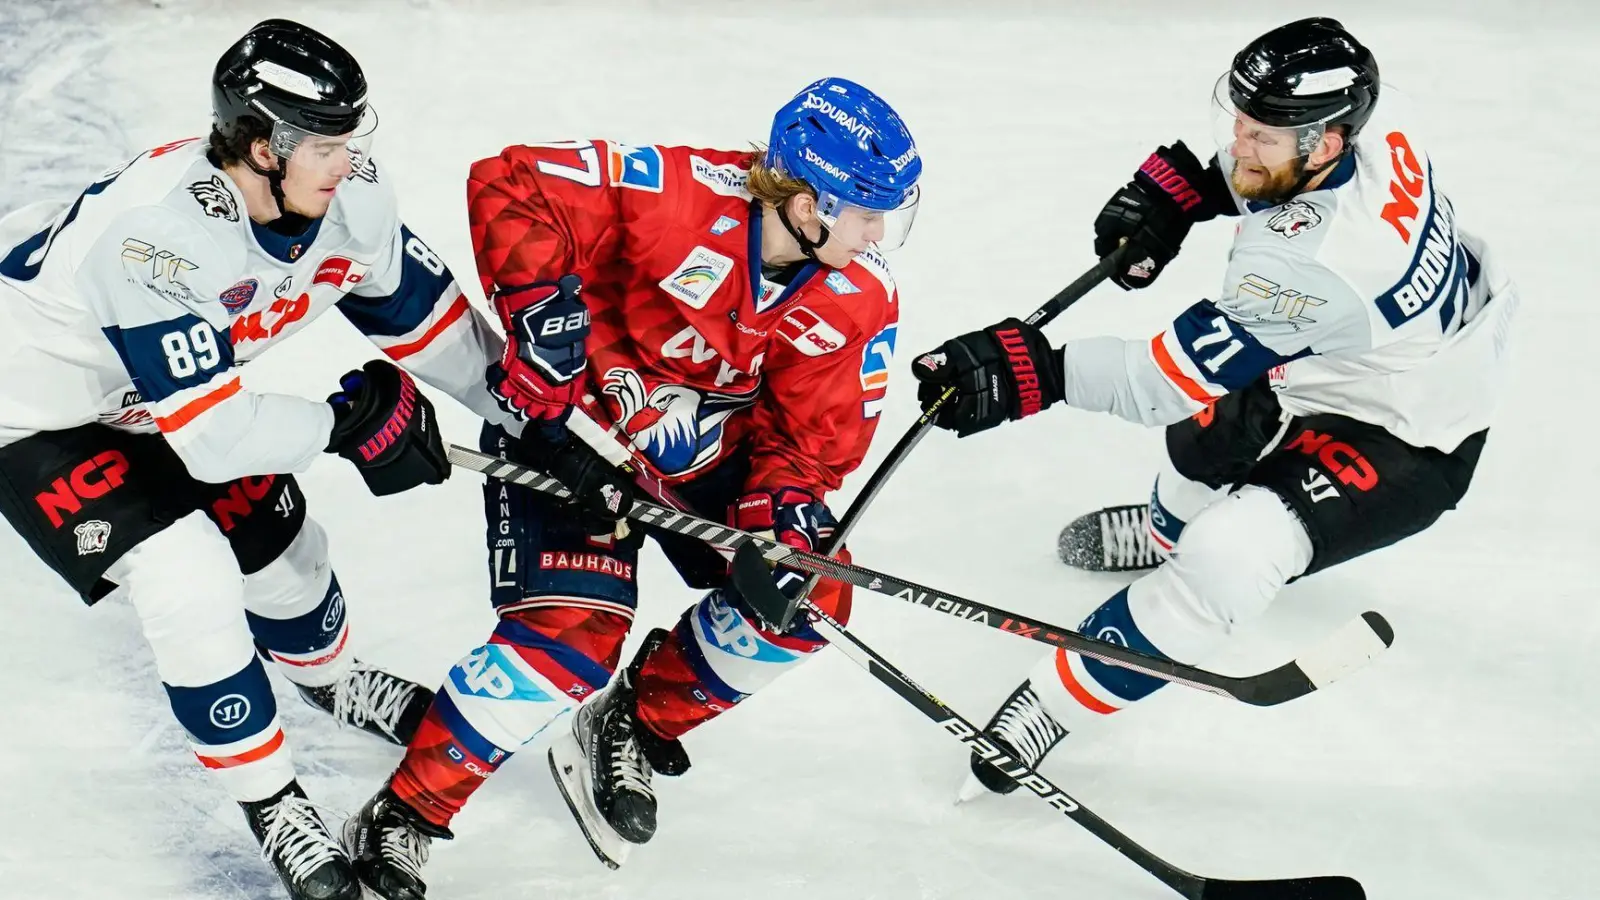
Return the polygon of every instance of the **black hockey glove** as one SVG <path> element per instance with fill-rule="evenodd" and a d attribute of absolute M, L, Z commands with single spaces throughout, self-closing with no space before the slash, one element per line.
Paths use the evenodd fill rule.
<path fill-rule="evenodd" d="M 1134 290 L 1149 286 L 1175 257 L 1192 224 L 1210 219 L 1226 209 L 1233 199 L 1217 165 L 1203 166 L 1181 140 L 1170 147 L 1162 146 L 1149 156 L 1132 179 L 1105 204 L 1094 223 L 1094 253 L 1103 259 L 1124 242 L 1133 245 L 1126 257 L 1127 265 L 1109 277 L 1124 289 Z"/>
<path fill-rule="evenodd" d="M 564 425 L 545 425 L 529 424 L 511 448 L 515 460 L 550 474 L 571 491 L 573 496 L 562 504 L 562 509 L 571 514 L 584 533 L 598 537 L 611 536 L 634 503 L 635 489 L 632 478 L 615 467 L 585 442 L 571 433 Z"/>
<path fill-rule="evenodd" d="M 983 431 L 1009 420 L 1015 420 L 1039 412 L 1064 398 L 1062 352 L 1053 349 L 1040 330 L 1011 317 L 995 325 L 948 340 L 937 349 L 917 357 L 911 367 L 919 384 L 918 399 L 925 412 L 947 388 L 955 387 L 956 393 L 937 413 L 933 425 L 955 431 L 960 438 Z"/>
<path fill-rule="evenodd" d="M 450 468 L 437 428 L 435 412 L 410 375 L 385 360 L 374 360 L 340 378 L 341 390 L 327 398 L 335 419 L 326 450 L 353 462 L 371 492 L 377 497 L 397 493 L 425 484 L 440 484 L 448 477 Z"/>

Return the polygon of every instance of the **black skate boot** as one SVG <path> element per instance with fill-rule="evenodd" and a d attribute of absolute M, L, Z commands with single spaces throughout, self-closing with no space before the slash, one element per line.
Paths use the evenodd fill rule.
<path fill-rule="evenodd" d="M 1110 507 L 1081 516 L 1062 529 L 1058 538 L 1058 552 L 1061 559 L 1070 566 L 1088 571 L 1121 572 L 1148 570 L 1156 567 L 1164 560 L 1151 536 L 1148 504 Z"/>
<path fill-rule="evenodd" d="M 633 845 L 649 842 L 656 829 L 657 804 L 650 778 L 657 762 L 663 774 L 678 775 L 689 769 L 690 761 L 680 742 L 657 737 L 636 719 L 635 683 L 644 658 L 667 634 L 666 630 L 653 631 L 629 667 L 618 673 L 612 684 L 574 711 L 571 730 L 556 738 L 549 752 L 551 772 L 579 827 L 601 861 L 613 869 L 623 864 Z"/>
<path fill-rule="evenodd" d="M 352 725 L 400 746 L 408 745 L 433 700 L 433 691 L 419 684 L 411 682 L 356 660 L 348 671 L 336 684 L 320 687 L 295 686 L 306 702 L 331 714 L 339 725 Z"/>
<path fill-rule="evenodd" d="M 291 781 L 284 789 L 266 800 L 241 803 L 252 832 L 262 847 L 262 856 L 275 870 L 292 900 L 360 900 L 360 886 L 350 860 L 307 799 L 297 781 Z"/>
<path fill-rule="evenodd" d="M 1050 716 L 1041 704 L 1029 681 L 1024 681 L 996 712 L 984 729 L 984 735 L 1001 749 L 1033 768 L 1067 735 L 1066 730 Z M 981 795 L 984 790 L 999 794 L 1008 794 L 1017 789 L 1019 783 L 995 766 L 973 753 L 970 763 L 971 774 L 960 790 L 957 802 L 963 802 Z"/>
<path fill-rule="evenodd" d="M 426 887 L 420 876 L 420 868 L 427 861 L 431 839 L 451 839 L 453 835 L 448 828 L 431 823 L 398 798 L 387 784 L 357 814 L 346 821 L 343 827 L 343 840 L 362 884 L 383 900 L 424 900 Z"/>

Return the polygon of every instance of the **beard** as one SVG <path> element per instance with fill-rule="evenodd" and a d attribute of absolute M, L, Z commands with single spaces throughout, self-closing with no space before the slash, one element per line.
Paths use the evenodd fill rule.
<path fill-rule="evenodd" d="M 1243 164 L 1236 160 L 1230 178 L 1233 187 L 1244 200 L 1251 201 L 1276 203 L 1287 199 L 1297 191 L 1305 171 L 1305 160 L 1302 156 L 1276 169 L 1268 167 L 1256 167 L 1246 176 L 1243 170 Z M 1265 168 L 1265 176 L 1260 172 Z"/>

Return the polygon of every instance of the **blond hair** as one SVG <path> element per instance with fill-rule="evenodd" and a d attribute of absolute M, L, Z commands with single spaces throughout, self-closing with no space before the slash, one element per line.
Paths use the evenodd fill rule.
<path fill-rule="evenodd" d="M 803 180 L 797 179 L 767 165 L 765 161 L 765 151 L 757 146 L 745 159 L 749 170 L 747 189 L 754 198 L 769 206 L 780 207 L 790 199 L 803 193 L 816 197 L 816 191 Z"/>

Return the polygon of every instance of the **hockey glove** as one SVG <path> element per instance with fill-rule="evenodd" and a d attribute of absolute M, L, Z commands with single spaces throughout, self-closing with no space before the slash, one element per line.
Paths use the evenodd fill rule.
<path fill-rule="evenodd" d="M 950 387 L 957 393 L 937 412 L 932 424 L 954 431 L 962 438 L 1038 412 L 1063 399 L 1063 361 L 1061 352 L 1052 348 L 1040 330 L 1012 317 L 988 328 L 961 335 L 916 358 L 911 367 L 919 383 L 918 398 L 924 412 Z"/>
<path fill-rule="evenodd" d="M 1124 242 L 1133 245 L 1126 258 L 1129 264 L 1109 277 L 1123 289 L 1139 289 L 1150 285 L 1176 256 L 1192 224 L 1212 218 L 1233 201 L 1217 166 L 1204 167 L 1181 140 L 1170 147 L 1162 146 L 1149 156 L 1130 182 L 1121 188 L 1105 205 L 1094 222 L 1094 252 L 1103 259 Z"/>
<path fill-rule="evenodd" d="M 632 478 L 615 467 L 589 445 L 571 433 L 564 425 L 529 424 L 513 446 L 512 453 L 516 460 L 545 472 L 559 480 L 573 495 L 563 506 L 585 534 L 597 537 L 612 536 L 633 505 L 635 490 Z"/>
<path fill-rule="evenodd" d="M 733 527 L 765 536 L 784 544 L 809 552 L 823 552 L 837 525 L 836 519 L 824 503 L 807 491 L 796 488 L 786 487 L 773 490 L 753 491 L 742 496 L 730 511 L 729 520 Z M 774 571 L 774 581 L 787 598 L 794 598 L 807 580 L 805 574 L 779 565 Z"/>
<path fill-rule="evenodd" d="M 540 282 L 494 293 L 491 302 L 506 332 L 507 341 L 501 361 L 490 366 L 486 376 L 490 389 L 502 407 L 519 419 L 539 422 L 562 421 L 571 407 L 580 377 L 586 367 L 586 339 L 590 331 L 590 316 L 580 296 L 581 280 L 577 275 L 565 275 L 557 282 Z"/>
<path fill-rule="evenodd" d="M 372 493 L 377 497 L 397 493 L 424 484 L 440 484 L 448 477 L 450 468 L 437 428 L 433 407 L 408 374 L 385 360 L 374 360 L 340 378 L 341 390 L 327 398 L 335 419 L 326 450 L 353 462 Z"/>

